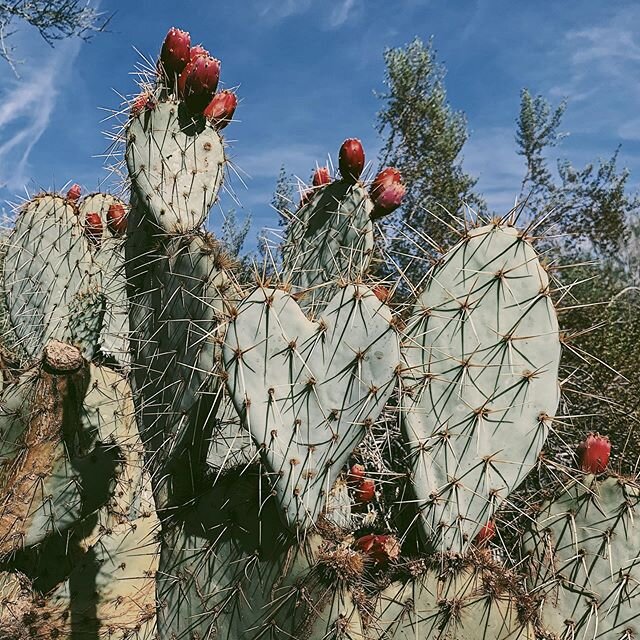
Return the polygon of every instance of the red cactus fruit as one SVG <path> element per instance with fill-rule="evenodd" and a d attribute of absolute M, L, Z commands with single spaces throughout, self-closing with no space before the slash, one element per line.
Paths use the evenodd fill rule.
<path fill-rule="evenodd" d="M 182 98 L 184 95 L 184 91 L 186 79 L 194 65 L 197 58 L 205 56 L 210 57 L 209 52 L 199 45 L 191 48 L 190 55 L 190 59 L 188 63 L 181 72 L 178 78 L 178 95 Z"/>
<path fill-rule="evenodd" d="M 343 180 L 350 184 L 355 184 L 359 178 L 364 168 L 365 162 L 365 154 L 361 142 L 357 139 L 348 139 L 343 142 L 339 152 L 339 167 L 341 174 Z"/>
<path fill-rule="evenodd" d="M 401 205 L 406 192 L 406 187 L 401 183 L 396 182 L 388 185 L 384 188 L 374 200 L 374 206 L 370 218 L 373 220 L 383 217 L 391 213 Z"/>
<path fill-rule="evenodd" d="M 476 536 L 474 542 L 477 547 L 482 547 L 486 545 L 490 540 L 494 538 L 496 531 L 495 524 L 493 520 L 489 520 L 481 529 Z"/>
<path fill-rule="evenodd" d="M 121 236 L 125 234 L 127 229 L 127 215 L 124 206 L 119 203 L 112 203 L 109 207 L 107 214 L 107 227 L 114 236 Z"/>
<path fill-rule="evenodd" d="M 347 482 L 352 483 L 357 483 L 361 482 L 364 478 L 365 474 L 365 468 L 363 465 L 355 463 L 357 464 L 352 465 L 347 475 Z"/>
<path fill-rule="evenodd" d="M 580 465 L 582 470 L 589 473 L 600 473 L 605 470 L 609 460 L 611 449 L 611 444 L 609 438 L 605 436 L 601 436 L 597 433 L 589 433 L 584 441 L 580 444 L 577 452 Z"/>
<path fill-rule="evenodd" d="M 167 34 L 163 43 L 160 58 L 162 65 L 167 76 L 171 78 L 176 74 L 180 74 L 190 60 L 190 54 L 191 46 L 189 33 L 172 27 Z"/>
<path fill-rule="evenodd" d="M 204 110 L 204 114 L 207 119 L 211 121 L 215 129 L 220 130 L 226 127 L 231 121 L 238 103 L 237 96 L 231 91 L 225 90 L 216 94 Z"/>
<path fill-rule="evenodd" d="M 364 503 L 372 501 L 375 497 L 375 482 L 371 479 L 363 479 L 357 487 L 355 491 L 355 497 L 356 501 L 360 503 Z"/>
<path fill-rule="evenodd" d="M 77 203 L 81 195 L 82 190 L 80 185 L 74 183 L 67 192 L 66 196 L 66 200 L 73 204 Z"/>
<path fill-rule="evenodd" d="M 317 167 L 313 174 L 312 183 L 314 187 L 318 187 L 325 184 L 329 184 L 331 182 L 331 178 L 330 173 L 328 167 L 325 166 L 321 167 Z"/>
<path fill-rule="evenodd" d="M 91 242 L 97 246 L 101 243 L 103 228 L 102 220 L 98 212 L 90 212 L 86 214 L 84 229 L 85 234 L 89 240 Z"/>
<path fill-rule="evenodd" d="M 389 560 L 394 560 L 399 557 L 401 549 L 399 542 L 393 535 L 383 534 L 378 535 L 374 534 L 370 534 L 358 538 L 355 543 L 355 547 L 372 558 L 376 564 L 388 564 Z"/>
<path fill-rule="evenodd" d="M 373 292 L 380 301 L 384 303 L 389 299 L 389 290 L 385 286 L 381 285 L 377 285 L 373 288 Z"/>
<path fill-rule="evenodd" d="M 220 73 L 220 61 L 209 56 L 199 56 L 189 65 L 189 69 L 184 82 L 183 95 L 187 108 L 193 113 L 202 113 L 209 103 L 215 93 L 218 84 Z"/>
<path fill-rule="evenodd" d="M 190 48 L 190 61 L 191 61 L 198 57 L 202 55 L 206 56 L 210 56 L 210 53 L 201 45 L 196 45 Z"/>
<path fill-rule="evenodd" d="M 369 189 L 369 194 L 374 201 L 379 197 L 386 187 L 396 183 L 402 183 L 402 179 L 400 171 L 392 167 L 387 167 L 378 173 L 372 182 Z"/>
<path fill-rule="evenodd" d="M 136 96 L 131 107 L 131 114 L 133 118 L 138 115 L 144 110 L 151 110 L 155 108 L 155 101 L 152 93 L 148 92 L 144 92 Z"/>

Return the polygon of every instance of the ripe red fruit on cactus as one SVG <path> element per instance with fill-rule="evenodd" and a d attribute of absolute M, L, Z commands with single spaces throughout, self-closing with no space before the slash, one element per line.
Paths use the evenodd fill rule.
<path fill-rule="evenodd" d="M 199 45 L 198 45 L 190 49 L 190 59 L 188 63 L 181 72 L 178 79 L 178 93 L 180 97 L 184 97 L 184 91 L 187 75 L 188 77 L 190 71 L 193 67 L 196 59 L 203 56 L 210 57 L 209 52 Z"/>
<path fill-rule="evenodd" d="M 380 535 L 370 534 L 360 537 L 355 543 L 356 548 L 370 556 L 377 564 L 386 564 L 390 561 L 398 558 L 401 550 L 399 542 L 394 536 L 382 534 Z"/>
<path fill-rule="evenodd" d="M 357 502 L 364 503 L 369 502 L 374 499 L 375 495 L 375 482 L 370 479 L 363 479 L 360 483 L 356 489 L 355 493 L 355 497 Z"/>
<path fill-rule="evenodd" d="M 163 43 L 160 58 L 162 65 L 167 76 L 171 78 L 176 74 L 180 74 L 190 59 L 190 52 L 191 46 L 189 33 L 180 30 L 172 27 L 167 34 Z"/>
<path fill-rule="evenodd" d="M 119 203 L 112 203 L 109 207 L 107 214 L 107 227 L 114 236 L 120 236 L 126 234 L 127 224 L 127 216 L 123 205 Z"/>
<path fill-rule="evenodd" d="M 365 163 L 365 154 L 361 142 L 357 139 L 348 139 L 343 142 L 339 152 L 339 167 L 343 180 L 350 184 L 355 184 L 363 171 Z"/>
<path fill-rule="evenodd" d="M 495 535 L 496 530 L 495 523 L 490 519 L 481 529 L 478 533 L 475 538 L 475 542 L 476 546 L 481 547 L 486 545 Z"/>
<path fill-rule="evenodd" d="M 385 286 L 381 285 L 377 285 L 373 288 L 373 292 L 380 301 L 384 303 L 388 300 L 389 296 L 389 290 Z"/>
<path fill-rule="evenodd" d="M 609 460 L 611 449 L 611 444 L 608 437 L 590 433 L 585 440 L 578 446 L 578 456 L 580 465 L 582 470 L 589 473 L 600 473 L 605 470 Z"/>
<path fill-rule="evenodd" d="M 374 200 L 374 206 L 370 218 L 373 220 L 383 217 L 391 213 L 400 206 L 406 193 L 406 187 L 401 183 L 397 182 L 385 186 L 379 194 Z"/>
<path fill-rule="evenodd" d="M 75 204 L 79 199 L 81 195 L 81 187 L 77 184 L 73 184 L 68 191 L 66 195 L 66 199 L 71 203 Z"/>
<path fill-rule="evenodd" d="M 386 187 L 396 183 L 402 183 L 402 179 L 400 171 L 392 167 L 387 167 L 378 173 L 372 182 L 369 189 L 369 194 L 374 201 L 379 197 Z"/>
<path fill-rule="evenodd" d="M 201 45 L 197 45 L 190 48 L 190 61 L 192 61 L 199 56 L 203 55 L 206 56 L 210 56 L 210 53 Z"/>
<path fill-rule="evenodd" d="M 100 215 L 96 212 L 90 212 L 86 214 L 84 228 L 85 234 L 90 241 L 95 245 L 99 245 L 102 239 L 103 227 L 102 221 Z"/>
<path fill-rule="evenodd" d="M 218 84 L 220 73 L 220 62 L 216 59 L 209 56 L 198 56 L 189 67 L 184 83 L 183 95 L 187 108 L 193 113 L 201 113 L 207 106 L 211 100 L 216 90 Z"/>
<path fill-rule="evenodd" d="M 232 119 L 238 103 L 237 96 L 231 91 L 225 90 L 216 94 L 204 110 L 204 114 L 207 119 L 211 121 L 215 129 L 220 130 L 226 127 Z"/>
<path fill-rule="evenodd" d="M 149 92 L 143 92 L 136 97 L 131 107 L 131 115 L 134 117 L 140 114 L 144 109 L 151 110 L 155 107 L 155 103 L 153 95 Z"/>
<path fill-rule="evenodd" d="M 348 483 L 357 483 L 361 482 L 364 478 L 365 474 L 365 468 L 363 465 L 355 463 L 357 464 L 352 465 L 348 472 L 347 479 Z"/>
<path fill-rule="evenodd" d="M 331 182 L 331 178 L 328 167 L 317 167 L 313 174 L 312 182 L 313 186 L 317 187 Z"/>

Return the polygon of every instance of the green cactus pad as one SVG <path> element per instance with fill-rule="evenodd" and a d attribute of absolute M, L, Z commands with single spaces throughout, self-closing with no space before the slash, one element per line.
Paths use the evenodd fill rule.
<path fill-rule="evenodd" d="M 223 179 L 225 159 L 222 141 L 216 130 L 204 120 L 195 122 L 184 111 L 183 106 L 170 101 L 158 103 L 152 111 L 146 110 L 133 118 L 128 125 L 126 159 L 133 186 L 140 200 L 149 210 L 157 227 L 170 234 L 191 232 L 199 228 L 205 220 L 216 198 Z"/>
<path fill-rule="evenodd" d="M 531 624 L 520 621 L 518 609 L 518 597 L 509 585 L 502 589 L 499 578 L 504 571 L 501 567 L 488 567 L 482 570 L 468 567 L 439 572 L 432 569 L 415 579 L 393 583 L 380 594 L 368 628 L 368 637 L 377 640 L 413 640 L 420 638 L 439 640 L 534 640 L 535 636 Z"/>
<path fill-rule="evenodd" d="M 283 279 L 292 285 L 294 292 L 308 291 L 301 303 L 302 309 L 319 311 L 335 294 L 334 281 L 352 282 L 362 278 L 369 266 L 373 249 L 373 225 L 369 217 L 374 205 L 361 184 L 349 185 L 341 181 L 336 181 L 316 190 L 308 203 L 298 210 L 289 222 L 283 252 Z"/>
<path fill-rule="evenodd" d="M 425 532 L 435 550 L 462 552 L 501 503 L 520 484 L 537 460 L 559 401 L 558 373 L 560 349 L 557 319 L 549 293 L 548 278 L 529 242 L 515 228 L 496 224 L 473 229 L 444 258 L 432 273 L 409 321 L 402 350 L 407 363 L 402 375 L 403 393 L 402 420 L 411 455 L 413 479 Z"/>
<path fill-rule="evenodd" d="M 10 320 L 21 346 L 32 360 L 39 357 L 45 344 L 52 339 L 67 340 L 69 336 L 70 307 L 82 308 L 80 302 L 83 297 L 96 295 L 97 287 L 90 251 L 73 207 L 60 197 L 53 195 L 40 195 L 24 205 L 11 235 L 4 262 L 2 287 L 5 293 Z M 83 350 L 85 357 L 90 358 L 97 343 L 97 337 L 90 333 L 82 338 L 88 341 L 77 344 Z"/>
<path fill-rule="evenodd" d="M 228 328 L 223 351 L 228 388 L 239 413 L 264 457 L 268 468 L 274 475 L 273 482 L 286 523 L 292 528 L 313 526 L 324 507 L 326 495 L 338 476 L 351 451 L 364 437 L 367 425 L 377 418 L 394 387 L 399 363 L 399 348 L 390 312 L 365 286 L 349 285 L 342 288 L 326 308 L 318 322 L 309 321 L 291 296 L 278 289 L 259 288 L 239 305 Z"/>
<path fill-rule="evenodd" d="M 534 523 L 533 531 L 525 537 L 525 548 L 529 549 L 533 578 L 532 593 L 540 599 L 542 629 L 550 637 L 561 639 L 580 638 L 615 640 L 640 637 L 640 559 L 638 555 L 640 535 L 640 488 L 636 482 L 613 477 L 600 481 L 588 476 L 561 489 L 556 499 L 543 504 Z"/>

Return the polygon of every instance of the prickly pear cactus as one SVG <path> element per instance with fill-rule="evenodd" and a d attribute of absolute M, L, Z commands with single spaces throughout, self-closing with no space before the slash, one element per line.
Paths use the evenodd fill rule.
<path fill-rule="evenodd" d="M 398 342 L 390 311 L 365 286 L 347 285 L 337 294 L 316 322 L 309 321 L 291 296 L 279 289 L 259 288 L 239 305 L 228 328 L 224 346 L 224 365 L 227 372 L 227 385 L 237 410 L 265 459 L 288 527 L 304 529 L 314 524 L 324 508 L 326 496 L 354 447 L 364 436 L 367 428 L 378 416 L 394 388 L 399 362 Z"/>
<path fill-rule="evenodd" d="M 411 457 L 413 480 L 425 533 L 434 550 L 463 552 L 497 508 L 522 481 L 537 462 L 559 401 L 558 371 L 560 356 L 560 342 L 555 311 L 551 300 L 548 279 L 531 244 L 518 229 L 498 222 L 470 230 L 431 273 L 427 284 L 416 305 L 405 332 L 402 349 L 406 364 L 403 372 L 402 420 Z"/>

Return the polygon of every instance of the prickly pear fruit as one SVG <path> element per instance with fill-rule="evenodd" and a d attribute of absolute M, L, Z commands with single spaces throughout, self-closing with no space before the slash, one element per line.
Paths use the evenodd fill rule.
<path fill-rule="evenodd" d="M 167 34 L 163 43 L 160 58 L 161 63 L 167 76 L 171 78 L 176 74 L 180 74 L 190 59 L 190 34 L 175 28 L 171 28 Z"/>
<path fill-rule="evenodd" d="M 194 66 L 197 58 L 205 56 L 210 57 L 209 52 L 199 45 L 191 48 L 189 61 L 180 74 L 178 78 L 178 94 L 180 97 L 184 97 L 184 90 L 187 77 Z"/>
<path fill-rule="evenodd" d="M 475 543 L 477 547 L 481 547 L 485 546 L 490 540 L 494 538 L 496 531 L 495 524 L 493 520 L 489 520 L 482 528 L 478 533 L 475 538 Z"/>
<path fill-rule="evenodd" d="M 79 184 L 73 184 L 68 191 L 66 196 L 66 200 L 73 204 L 77 203 L 80 197 L 82 190 Z"/>
<path fill-rule="evenodd" d="M 152 93 L 146 91 L 136 96 L 131 107 L 131 113 L 132 117 L 136 116 L 146 109 L 150 110 L 154 108 L 155 104 L 154 99 Z"/>
<path fill-rule="evenodd" d="M 314 187 L 318 187 L 322 185 L 327 184 L 331 182 L 331 178 L 328 167 L 324 166 L 325 167 L 317 167 L 313 174 L 312 183 Z"/>
<path fill-rule="evenodd" d="M 400 171 L 392 167 L 387 167 L 378 173 L 372 182 L 369 189 L 369 193 L 372 199 L 376 200 L 388 186 L 397 183 L 401 183 L 402 179 Z"/>
<path fill-rule="evenodd" d="M 220 61 L 209 56 L 199 56 L 189 65 L 189 69 L 184 82 L 184 98 L 187 108 L 193 113 L 201 113 L 207 106 L 215 93 L 218 84 L 220 73 Z"/>
<path fill-rule="evenodd" d="M 192 61 L 199 56 L 210 56 L 210 53 L 201 45 L 196 45 L 190 48 L 190 61 Z"/>
<path fill-rule="evenodd" d="M 127 216 L 123 205 L 119 203 L 110 204 L 107 214 L 107 226 L 110 232 L 115 236 L 121 236 L 126 233 L 127 225 Z"/>
<path fill-rule="evenodd" d="M 371 557 L 376 564 L 388 564 L 389 560 L 394 560 L 399 557 L 401 548 L 399 542 L 393 535 L 384 534 L 378 535 L 374 534 L 370 534 L 358 538 L 355 543 L 356 548 Z"/>
<path fill-rule="evenodd" d="M 238 103 L 237 96 L 231 91 L 225 90 L 216 94 L 204 110 L 204 114 L 207 119 L 212 122 L 215 129 L 220 130 L 226 127 L 231 121 Z"/>
<path fill-rule="evenodd" d="M 103 227 L 102 221 L 100 215 L 96 212 L 90 212 L 86 215 L 84 228 L 85 234 L 91 243 L 92 242 L 96 246 L 100 244 L 102 239 Z"/>
<path fill-rule="evenodd" d="M 391 213 L 401 205 L 406 192 L 406 188 L 401 182 L 395 182 L 384 187 L 377 197 L 373 199 L 374 203 L 374 208 L 371 214 L 371 219 L 374 220 L 385 216 Z"/>
<path fill-rule="evenodd" d="M 359 178 L 364 168 L 365 162 L 365 156 L 362 144 L 359 139 L 348 139 L 343 142 L 339 152 L 339 167 L 343 180 L 350 184 L 355 184 Z"/>
<path fill-rule="evenodd" d="M 384 303 L 389 299 L 389 291 L 386 286 L 381 285 L 377 285 L 373 288 L 373 292 L 380 301 Z"/>
<path fill-rule="evenodd" d="M 363 479 L 358 486 L 355 492 L 355 497 L 357 502 L 361 503 L 365 503 L 369 502 L 373 500 L 375 496 L 375 482 L 371 479 Z"/>
<path fill-rule="evenodd" d="M 365 468 L 363 465 L 355 463 L 357 464 L 352 465 L 348 472 L 347 479 L 348 483 L 357 483 L 361 482 L 364 478 L 365 474 Z"/>
<path fill-rule="evenodd" d="M 611 450 L 611 444 L 608 437 L 590 433 L 585 440 L 579 446 L 577 451 L 580 465 L 582 470 L 588 473 L 600 473 L 604 471 L 608 463 Z"/>

